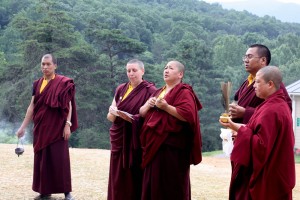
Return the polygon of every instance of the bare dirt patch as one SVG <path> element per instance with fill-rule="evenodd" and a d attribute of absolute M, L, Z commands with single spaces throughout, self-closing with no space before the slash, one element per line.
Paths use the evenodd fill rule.
<path fill-rule="evenodd" d="M 109 164 L 109 150 L 91 149 L 76 149 L 70 149 L 72 173 L 72 178 L 73 190 L 72 195 L 78 200 L 105 200 L 107 197 L 107 184 Z M 1 152 L 0 167 L 1 180 L 0 189 L 0 200 L 30 200 L 39 195 L 31 190 L 33 159 L 33 150 L 31 145 L 25 145 L 25 153 L 19 157 L 13 152 L 17 145 L 7 144 L 0 144 L 0 154 Z M 230 164 L 228 158 L 216 157 L 204 157 L 202 163 L 196 166 L 191 166 L 191 174 L 192 196 L 192 200 L 224 200 L 228 199 L 228 189 L 230 177 Z M 293 191 L 295 200 L 300 198 L 300 164 L 296 164 L 297 182 L 295 189 Z M 53 194 L 51 200 L 62 200 L 65 196 L 62 194 Z"/>

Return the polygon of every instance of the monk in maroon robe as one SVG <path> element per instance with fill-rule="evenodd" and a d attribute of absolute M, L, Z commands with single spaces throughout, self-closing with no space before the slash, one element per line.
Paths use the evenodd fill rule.
<path fill-rule="evenodd" d="M 115 96 L 109 111 L 107 118 L 113 123 L 110 129 L 111 152 L 108 191 L 108 200 L 141 200 L 142 170 L 140 166 L 141 162 L 141 149 L 139 139 L 139 132 L 143 119 L 140 119 L 139 112 L 140 107 L 147 101 L 150 96 L 157 88 L 153 84 L 142 79 L 144 72 L 144 66 L 142 62 L 136 59 L 128 61 L 126 68 L 129 81 L 128 83 L 124 83 L 117 87 Z M 122 113 L 121 111 L 126 111 L 128 115 Z"/>
<path fill-rule="evenodd" d="M 142 200 L 191 200 L 190 172 L 190 164 L 196 164 L 200 163 L 202 159 L 201 148 L 202 145 L 201 140 L 200 125 L 198 112 L 202 107 L 191 86 L 181 82 L 184 74 L 184 65 L 177 61 L 171 61 L 166 66 L 164 72 L 164 78 L 166 86 L 156 91 L 153 95 L 140 110 L 140 114 L 146 117 L 141 132 L 141 143 L 143 151 L 142 164 L 144 171 L 142 196 Z"/>
<path fill-rule="evenodd" d="M 245 54 L 243 58 L 245 68 L 249 75 L 248 77 L 237 91 L 235 94 L 234 99 L 236 102 L 236 104 L 230 104 L 229 112 L 234 122 L 246 124 L 254 113 L 255 108 L 259 106 L 259 105 L 265 100 L 255 95 L 255 90 L 253 86 L 255 83 L 255 77 L 258 70 L 270 64 L 271 58 L 271 53 L 269 49 L 265 46 L 261 44 L 254 44 L 249 47 Z M 292 109 L 292 102 L 289 96 L 283 83 L 281 83 L 280 87 L 283 91 L 285 99 L 291 111 Z M 240 177 L 248 177 L 249 172 L 242 166 L 238 166 L 236 163 L 235 169 L 240 169 L 237 171 L 246 175 Z M 241 182 L 248 182 L 246 180 Z"/>
<path fill-rule="evenodd" d="M 50 54 L 43 55 L 41 66 L 44 75 L 45 76 L 34 82 L 33 89 L 32 99 L 23 122 L 17 133 L 18 137 L 22 137 L 28 124 L 32 119 L 34 124 L 33 135 L 34 161 L 33 182 L 32 189 L 41 194 L 34 199 L 42 199 L 49 196 L 54 193 L 64 193 L 67 200 L 73 199 L 70 193 L 72 191 L 71 180 L 70 162 L 68 144 L 68 140 L 72 132 L 77 129 L 77 119 L 75 99 L 75 86 L 73 80 L 61 75 L 55 74 L 56 64 L 55 58 Z"/>
<path fill-rule="evenodd" d="M 254 86 L 256 95 L 265 100 L 257 108 L 247 124 L 245 125 L 234 123 L 230 119 L 228 123 L 219 122 L 223 125 L 237 131 L 237 134 L 231 156 L 231 160 L 233 164 L 229 196 L 230 200 L 238 200 L 242 199 L 247 200 L 265 199 L 280 200 L 292 200 L 292 190 L 295 185 L 295 164 L 293 148 L 294 148 L 294 142 L 293 124 L 289 106 L 286 102 L 285 95 L 280 86 L 282 79 L 281 73 L 277 67 L 271 66 L 267 66 L 257 72 Z M 242 172 L 239 166 L 244 166 Z"/>
<path fill-rule="evenodd" d="M 244 81 L 244 82 L 235 94 L 234 99 L 238 104 L 230 104 L 230 114 L 234 122 L 246 124 L 249 120 L 253 114 L 255 108 L 261 104 L 264 100 L 256 96 L 253 86 L 255 77 L 258 70 L 270 64 L 271 58 L 271 54 L 269 50 L 266 46 L 259 44 L 255 44 L 250 46 L 243 58 L 244 63 L 246 71 L 249 73 L 248 79 Z M 283 83 L 282 82 L 280 86 L 284 93 L 286 101 L 292 111 L 292 102 L 289 96 Z"/>

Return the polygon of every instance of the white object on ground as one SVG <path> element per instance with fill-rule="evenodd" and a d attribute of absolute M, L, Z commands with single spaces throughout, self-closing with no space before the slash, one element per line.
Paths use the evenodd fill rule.
<path fill-rule="evenodd" d="M 220 136 L 222 140 L 222 147 L 223 151 L 225 154 L 225 155 L 229 157 L 231 153 L 233 148 L 232 131 L 231 129 L 227 129 L 221 128 L 221 132 Z"/>

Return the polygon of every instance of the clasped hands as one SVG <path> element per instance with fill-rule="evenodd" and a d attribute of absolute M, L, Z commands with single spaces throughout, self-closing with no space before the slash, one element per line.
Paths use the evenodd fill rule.
<path fill-rule="evenodd" d="M 169 105 L 165 99 L 161 98 L 152 97 L 148 99 L 147 104 L 148 106 L 152 108 L 152 107 L 156 107 L 160 109 L 165 110 L 165 108 Z"/>

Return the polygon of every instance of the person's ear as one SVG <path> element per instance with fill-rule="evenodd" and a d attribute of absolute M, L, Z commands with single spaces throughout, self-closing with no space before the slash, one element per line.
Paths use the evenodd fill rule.
<path fill-rule="evenodd" d="M 275 86 L 274 82 L 273 81 L 269 81 L 268 84 L 270 88 L 274 88 Z"/>
<path fill-rule="evenodd" d="M 183 77 L 183 73 L 184 74 L 182 70 L 179 74 L 179 76 L 182 80 Z"/>
<path fill-rule="evenodd" d="M 267 61 L 266 57 L 262 57 L 261 60 L 262 58 L 262 62 L 264 62 L 265 67 L 267 65 Z"/>

